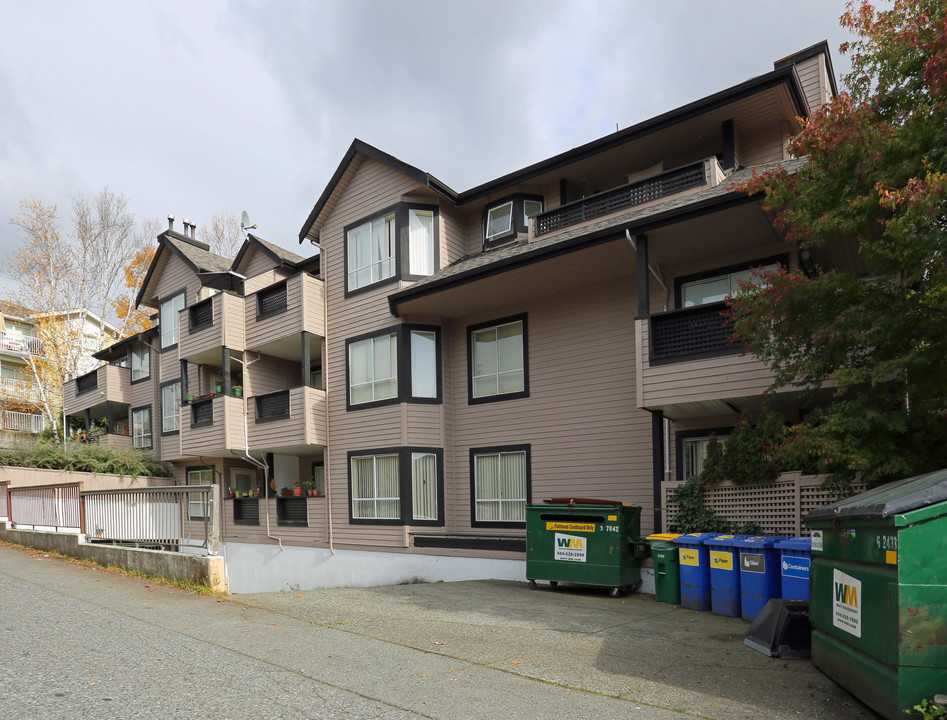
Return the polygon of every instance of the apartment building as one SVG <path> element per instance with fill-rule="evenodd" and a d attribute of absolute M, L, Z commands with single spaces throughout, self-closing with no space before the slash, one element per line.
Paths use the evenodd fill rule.
<path fill-rule="evenodd" d="M 780 165 L 791 173 L 802 161 L 788 156 L 788 141 L 805 117 L 836 93 L 831 60 L 824 42 L 775 63 L 774 69 L 682 107 L 460 193 L 433 176 L 355 139 L 303 225 L 298 240 L 313 256 L 295 255 L 251 235 L 234 261 L 214 255 L 189 232 L 165 231 L 138 300 L 159 310 L 158 327 L 99 354 L 110 363 L 67 390 L 69 412 L 130 424 L 130 442 L 172 463 L 179 483 L 219 482 L 225 492 L 262 489 L 262 497 L 226 498 L 220 512 L 231 589 L 238 591 L 484 577 L 522 579 L 525 573 L 525 505 L 548 498 L 607 498 L 641 505 L 643 533 L 661 528 L 661 484 L 698 470 L 709 433 L 725 434 L 772 383 L 765 365 L 730 342 L 722 301 L 755 267 L 800 264 L 798 250 L 778 237 L 758 200 L 737 189 L 756 171 Z M 776 390 L 775 403 L 791 419 L 802 401 L 794 391 Z M 316 497 L 284 497 L 274 494 L 300 481 L 313 481 Z M 840 255 L 802 259 L 830 267 L 853 261 Z"/>

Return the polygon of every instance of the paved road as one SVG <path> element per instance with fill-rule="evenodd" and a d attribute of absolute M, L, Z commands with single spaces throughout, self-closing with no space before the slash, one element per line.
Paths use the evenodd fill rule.
<path fill-rule="evenodd" d="M 672 608 L 641 595 L 615 601 L 596 591 L 530 591 L 515 583 L 477 582 L 237 596 L 238 601 L 204 597 L 97 570 L 32 552 L 0 546 L 0 718 L 11 719 L 158 718 L 435 718 L 442 720 L 510 718 L 572 718 L 673 720 L 689 716 L 720 719 L 848 718 L 864 720 L 875 717 L 806 662 L 771 660 L 742 647 L 742 621 Z"/>

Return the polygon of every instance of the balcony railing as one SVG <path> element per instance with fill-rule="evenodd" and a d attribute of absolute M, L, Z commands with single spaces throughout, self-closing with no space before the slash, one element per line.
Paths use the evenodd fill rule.
<path fill-rule="evenodd" d="M 671 195 L 705 183 L 704 162 L 699 162 L 669 171 L 644 180 L 628 184 L 589 196 L 538 215 L 536 219 L 536 235 L 542 235 L 569 226 L 606 215 L 622 209 Z"/>
<path fill-rule="evenodd" d="M 254 398 L 256 405 L 256 419 L 259 421 L 272 420 L 290 417 L 290 390 L 283 390 L 259 396 Z"/>
<path fill-rule="evenodd" d="M 196 332 L 206 327 L 213 325 L 213 298 L 209 298 L 188 308 L 189 315 L 188 322 L 189 332 Z"/>
<path fill-rule="evenodd" d="M 41 415 L 11 411 L 3 411 L 0 415 L 0 429 L 24 432 L 38 434 L 42 432 L 47 428 L 48 424 L 47 418 Z"/>
<path fill-rule="evenodd" d="M 78 395 L 98 388 L 98 370 L 93 370 L 93 371 L 82 376 L 76 378 L 76 394 Z"/>
<path fill-rule="evenodd" d="M 31 381 L 14 378 L 0 378 L 0 392 L 3 396 L 16 398 L 25 400 L 29 402 L 36 402 L 39 398 L 39 386 L 35 383 Z"/>
<path fill-rule="evenodd" d="M 191 423 L 193 427 L 212 425 L 214 421 L 213 398 L 204 400 L 194 401 L 191 405 Z"/>
<path fill-rule="evenodd" d="M 724 313 L 725 304 L 720 302 L 672 311 L 652 316 L 650 320 L 650 336 L 651 340 L 650 357 L 652 362 L 661 360 L 697 358 L 739 352 L 741 348 L 740 344 L 731 342 L 732 332 L 732 323 Z"/>
<path fill-rule="evenodd" d="M 82 514 L 80 508 L 80 489 L 78 484 L 16 488 L 9 489 L 9 521 L 16 527 L 51 528 L 57 531 L 64 530 L 81 532 L 82 522 Z"/>
<path fill-rule="evenodd" d="M 287 287 L 286 282 L 283 282 L 257 292 L 257 313 L 258 317 L 264 316 L 283 311 L 287 309 Z"/>
<path fill-rule="evenodd" d="M 27 353 L 37 356 L 44 356 L 43 343 L 39 338 L 32 337 L 0 331 L 0 350 L 4 350 L 19 353 Z"/>

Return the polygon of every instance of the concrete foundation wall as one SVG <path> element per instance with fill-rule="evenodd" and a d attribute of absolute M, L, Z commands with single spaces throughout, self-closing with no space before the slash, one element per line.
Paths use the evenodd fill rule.
<path fill-rule="evenodd" d="M 283 550 L 271 545 L 240 543 L 221 543 L 220 553 L 225 556 L 230 593 L 249 593 L 306 590 L 335 587 L 364 587 L 426 582 L 449 582 L 479 579 L 526 581 L 526 561 L 343 550 L 337 550 L 335 554 L 324 548 L 285 546 Z M 638 592 L 654 594 L 654 577 L 652 568 L 642 568 L 642 586 Z"/>
<path fill-rule="evenodd" d="M 0 523 L 0 539 L 16 544 L 56 552 L 73 557 L 94 561 L 104 565 L 112 565 L 143 573 L 150 576 L 167 578 L 197 584 L 206 582 L 211 589 L 218 591 L 226 591 L 224 558 L 220 556 L 203 556 L 191 554 L 87 543 L 82 535 L 61 533 L 10 529 L 7 523 Z"/>

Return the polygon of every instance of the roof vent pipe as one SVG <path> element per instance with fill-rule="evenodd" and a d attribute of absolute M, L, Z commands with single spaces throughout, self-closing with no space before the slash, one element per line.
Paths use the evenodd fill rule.
<path fill-rule="evenodd" d="M 167 217 L 169 225 L 168 229 L 173 231 L 174 217 L 173 215 L 169 214 Z"/>

